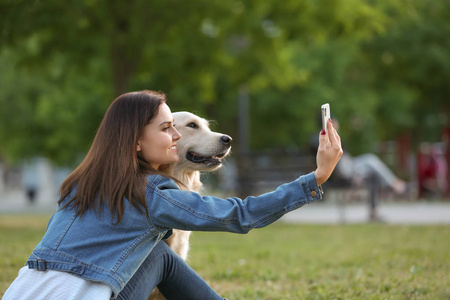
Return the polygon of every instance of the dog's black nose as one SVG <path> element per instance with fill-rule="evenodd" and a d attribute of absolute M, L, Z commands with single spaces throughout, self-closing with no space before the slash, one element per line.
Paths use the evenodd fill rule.
<path fill-rule="evenodd" d="M 223 135 L 220 139 L 221 141 L 224 145 L 228 145 L 231 144 L 232 140 L 232 138 L 231 137 L 227 135 Z"/>

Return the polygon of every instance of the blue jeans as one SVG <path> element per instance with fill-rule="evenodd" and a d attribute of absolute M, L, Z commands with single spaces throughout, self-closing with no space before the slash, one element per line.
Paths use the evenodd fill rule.
<path fill-rule="evenodd" d="M 119 294 L 117 299 L 125 300 L 136 299 L 146 300 L 154 288 L 158 287 L 163 296 L 168 300 L 175 299 L 206 299 L 225 299 L 220 296 L 183 260 L 164 242 L 159 242 L 154 248 L 124 288 Z"/>

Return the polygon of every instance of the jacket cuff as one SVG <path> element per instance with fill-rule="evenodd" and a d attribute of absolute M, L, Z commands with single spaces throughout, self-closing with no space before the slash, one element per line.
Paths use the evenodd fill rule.
<path fill-rule="evenodd" d="M 313 171 L 310 174 L 304 175 L 300 177 L 300 182 L 308 202 L 309 203 L 313 202 L 317 200 L 322 199 L 323 192 L 322 187 L 317 185 L 316 179 Z"/>

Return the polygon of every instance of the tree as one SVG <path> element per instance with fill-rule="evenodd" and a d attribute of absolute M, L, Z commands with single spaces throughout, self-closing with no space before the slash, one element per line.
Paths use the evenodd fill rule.
<path fill-rule="evenodd" d="M 85 152 L 108 105 L 116 96 L 126 91 L 144 89 L 162 90 L 168 94 L 169 104 L 174 110 L 189 110 L 217 120 L 221 131 L 236 137 L 239 129 L 236 124 L 238 90 L 244 86 L 249 90 L 251 110 L 251 146 L 255 149 L 271 147 L 275 144 L 284 147 L 303 147 L 310 134 L 318 130 L 316 112 L 323 101 L 330 101 L 337 116 L 353 121 L 343 124 L 343 135 L 352 140 L 351 147 L 367 146 L 366 140 L 374 140 L 378 134 L 372 126 L 378 122 L 375 113 L 384 111 L 390 95 L 402 94 L 407 107 L 416 95 L 409 88 L 384 90 L 383 84 L 374 79 L 382 69 L 370 56 L 379 54 L 371 48 L 382 42 L 384 34 L 398 16 L 400 1 L 364 1 L 336 0 L 323 2 L 288 0 L 283 2 L 248 0 L 243 1 L 195 0 L 187 2 L 154 0 L 110 1 L 103 0 L 65 1 L 4 1 L 0 2 L 1 19 L 0 60 L 9 71 L 1 75 L 4 79 L 0 94 L 1 107 L 0 134 L 0 154 L 11 160 L 34 154 L 44 155 L 62 163 L 72 163 Z M 29 118 L 24 122 L 14 120 L 21 125 L 11 126 L 11 111 L 18 111 Z"/>
<path fill-rule="evenodd" d="M 424 140 L 431 142 L 440 141 L 442 126 L 449 126 L 450 104 L 449 100 L 450 90 L 449 82 L 450 76 L 450 60 L 448 56 L 450 49 L 450 41 L 447 37 L 450 33 L 450 23 L 447 15 L 450 5 L 447 1 L 430 2 L 421 0 L 422 1 L 406 1 L 402 8 L 402 13 L 397 12 L 393 17 L 398 20 L 385 35 L 378 37 L 371 43 L 364 47 L 368 59 L 380 62 L 372 67 L 376 75 L 372 81 L 376 89 L 383 92 L 384 96 L 378 110 L 380 116 L 377 121 L 380 129 L 382 138 L 391 137 L 405 131 L 409 133 L 417 143 Z"/>

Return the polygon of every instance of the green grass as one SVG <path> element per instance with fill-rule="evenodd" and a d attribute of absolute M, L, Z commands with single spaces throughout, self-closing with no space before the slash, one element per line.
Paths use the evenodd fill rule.
<path fill-rule="evenodd" d="M 209 233 L 197 232 L 192 235 L 189 263 L 223 296 L 232 299 L 450 299 L 450 226 L 398 226 L 379 224 L 351 225 L 290 225 L 278 223 L 263 229 L 257 229 L 246 235 L 240 235 L 225 233 Z M 48 216 L 0 216 L 0 296 L 13 280 L 45 230 Z"/>
<path fill-rule="evenodd" d="M 321 225 L 288 225 L 279 223 L 263 229 L 255 230 L 244 236 L 234 235 L 226 233 L 195 233 L 192 237 L 192 244 L 190 264 L 207 279 L 218 292 L 232 299 L 450 299 L 450 226 L 397 226 L 368 224 L 364 225 L 331 226 Z"/>

